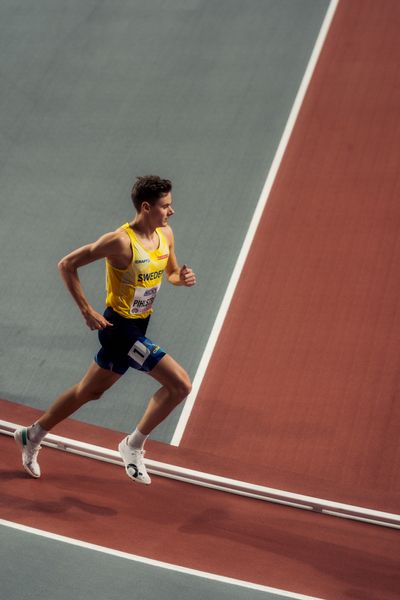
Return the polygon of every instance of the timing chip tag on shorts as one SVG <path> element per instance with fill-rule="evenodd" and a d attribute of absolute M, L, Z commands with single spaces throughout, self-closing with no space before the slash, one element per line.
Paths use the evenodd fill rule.
<path fill-rule="evenodd" d="M 135 362 L 142 366 L 152 351 L 144 344 L 138 339 L 132 347 L 128 354 Z"/>
<path fill-rule="evenodd" d="M 167 353 L 162 348 L 155 344 L 149 339 L 143 336 L 142 336 L 137 339 L 128 353 L 130 366 L 140 371 L 147 372 L 151 371 Z"/>

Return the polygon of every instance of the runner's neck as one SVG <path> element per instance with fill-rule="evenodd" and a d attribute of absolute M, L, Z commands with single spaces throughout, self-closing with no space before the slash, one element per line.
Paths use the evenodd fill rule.
<path fill-rule="evenodd" d="M 160 243 L 160 239 L 156 229 L 150 226 L 146 223 L 136 217 L 136 219 L 129 224 L 131 229 L 132 229 L 139 240 L 146 250 L 152 251 L 157 249 Z"/>

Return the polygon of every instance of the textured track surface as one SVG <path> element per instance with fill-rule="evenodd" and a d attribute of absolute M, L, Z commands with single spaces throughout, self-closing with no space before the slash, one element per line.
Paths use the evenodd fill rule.
<path fill-rule="evenodd" d="M 0 436 L 1 454 L 4 460 L 1 470 L 0 516 L 5 519 L 108 547 L 172 563 L 275 587 L 327 598 L 358 598 L 395 599 L 399 583 L 399 536 L 397 531 L 380 528 L 277 506 L 155 477 L 151 487 L 138 486 L 128 480 L 122 468 L 48 449 L 42 451 L 41 464 L 44 475 L 40 480 L 33 480 L 22 471 L 16 445 L 12 439 Z"/>
<path fill-rule="evenodd" d="M 300 73 L 327 2 L 253 2 L 260 12 L 272 7 L 297 8 L 298 20 L 281 20 L 280 42 L 294 41 L 286 26 L 296 34 L 296 68 L 289 74 L 293 54 L 278 51 L 271 77 L 257 78 L 265 57 L 256 47 L 254 59 L 239 64 L 246 75 L 241 90 L 228 85 L 243 40 L 272 40 L 279 30 L 256 12 L 243 23 L 243 2 L 221 1 L 216 15 L 214 3 L 150 0 L 135 21 L 143 35 L 133 37 L 125 3 L 92 2 L 72 2 L 55 27 L 42 36 L 43 25 L 59 13 L 50 2 L 43 23 L 42 2 L 31 19 L 19 1 L 2 5 L 14 18 L 2 20 L 1 60 L 7 65 L 5 93 L 7 119 L 0 149 L 3 192 L 8 201 L 2 249 L 14 257 L 5 263 L 2 302 L 3 375 L 1 393 L 9 399 L 43 408 L 53 395 L 80 375 L 89 340 L 71 329 L 81 324 L 75 309 L 67 307 L 61 283 L 50 288 L 47 275 L 60 254 L 82 242 L 83 234 L 101 233 L 113 218 L 117 226 L 126 216 L 127 176 L 150 165 L 177 175 L 177 198 L 187 198 L 177 236 L 188 258 L 201 256 L 200 271 L 208 285 L 175 302 L 175 295 L 163 298 L 159 333 L 185 358 L 192 372 L 208 334 L 203 315 L 210 327 L 236 255 L 239 228 L 232 222 L 225 226 L 234 191 L 240 201 L 233 214 L 244 231 L 262 180 L 260 166 L 266 166 L 264 140 L 271 158 L 296 88 L 294 73 Z M 227 319 L 180 449 L 150 441 L 148 457 L 257 483 L 396 512 L 399 506 L 398 398 L 400 321 L 399 316 L 399 127 L 400 83 L 398 70 L 400 10 L 395 0 L 341 2 Z M 1 463 L 0 516 L 4 519 L 151 558 L 329 599 L 396 600 L 400 586 L 400 539 L 396 531 L 254 501 L 155 477 L 151 488 L 136 487 L 118 467 L 46 449 L 40 454 L 44 477 L 34 481 L 23 472 L 14 440 L 0 436 Z M 131 395 L 140 413 L 146 384 L 125 379 L 114 396 L 88 406 L 78 416 L 121 430 L 135 423 Z M 115 449 L 122 433 L 68 420 L 54 432 Z M 2 580 L 23 579 L 22 559 L 36 561 L 38 575 L 50 547 L 38 551 L 29 536 L 23 536 L 24 557 L 13 535 L 16 559 L 2 564 Z M 221 46 L 220 71 L 211 69 L 208 55 L 173 50 L 172 41 L 193 40 L 192 31 L 199 31 L 196 49 Z M 0 400 L 0 418 L 28 425 L 39 412 L 24 406 Z M 163 10 L 163 61 L 151 37 L 153 11 Z M 103 270 L 94 269 L 84 282 L 95 293 Z M 197 239 L 194 233 L 211 218 L 216 227 Z M 176 113 L 158 102 L 159 82 Z M 116 81 L 123 81 L 120 111 L 115 111 Z M 178 60 L 183 83 L 179 87 L 170 75 Z M 273 102 L 280 110 L 272 132 L 262 124 L 273 122 Z M 213 28 L 196 11 L 203 6 L 213 18 Z M 245 90 L 246 106 L 235 107 L 233 100 Z M 146 121 L 134 107 L 145 104 L 150 109 Z M 299 18 L 309 22 L 306 46 Z M 200 76 L 191 70 L 191 59 L 199 59 Z M 76 556 L 65 558 L 71 574 Z M 197 119 L 204 106 L 210 118 Z M 146 137 L 150 129 L 160 143 Z M 219 90 L 225 96 L 219 110 Z"/>
<path fill-rule="evenodd" d="M 378 5 L 374 1 L 356 0 L 340 3 L 329 34 L 214 353 L 181 445 L 185 448 L 204 449 L 223 458 L 253 465 L 256 472 L 263 468 L 265 484 L 276 485 L 276 478 L 286 478 L 285 488 L 300 478 L 308 489 L 325 487 L 333 500 L 344 491 L 349 501 L 359 502 L 362 495 L 364 505 L 398 512 L 400 494 L 400 457 L 398 439 L 400 424 L 399 384 L 400 380 L 400 292 L 399 193 L 400 131 L 398 113 L 400 102 L 400 73 L 398 69 L 400 6 L 396 0 L 386 0 Z"/>

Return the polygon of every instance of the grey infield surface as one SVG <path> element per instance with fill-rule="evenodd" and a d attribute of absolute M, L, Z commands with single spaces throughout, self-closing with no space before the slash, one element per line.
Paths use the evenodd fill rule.
<path fill-rule="evenodd" d="M 44 409 L 56 395 L 80 379 L 98 348 L 96 334 L 88 331 L 60 279 L 55 265 L 63 255 L 133 218 L 129 192 L 136 175 L 154 173 L 173 179 L 175 214 L 171 223 L 175 232 L 178 259 L 191 265 L 199 275 L 196 289 L 179 289 L 163 284 L 148 335 L 173 355 L 194 376 L 327 8 L 328 0 L 51 0 L 1 0 L 0 5 L 0 174 L 0 248 L 1 256 L 0 323 L 1 352 L 0 397 Z M 75 418 L 111 429 L 132 430 L 155 386 L 150 378 L 130 371 L 101 401 L 85 406 Z M 81 270 L 81 278 L 89 300 L 100 311 L 104 307 L 104 264 L 96 263 Z M 153 439 L 170 441 L 179 415 L 178 410 L 153 433 Z"/>
<path fill-rule="evenodd" d="M 119 598 L 134 600 L 234 600 L 279 600 L 283 595 L 255 590 L 167 569 L 110 555 L 13 529 L 0 525 L 0 534 L 3 548 L 7 548 L 7 552 L 2 556 L 0 571 L 2 586 L 2 597 L 8 600 L 70 600 L 74 598 L 81 600 L 113 600 Z M 18 565 L 20 576 L 14 577 Z"/>

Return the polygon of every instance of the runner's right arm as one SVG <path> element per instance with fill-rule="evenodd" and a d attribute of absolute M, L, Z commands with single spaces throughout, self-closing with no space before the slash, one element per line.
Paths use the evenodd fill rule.
<path fill-rule="evenodd" d="M 129 240 L 127 245 L 126 235 L 118 231 L 105 234 L 100 237 L 97 241 L 78 248 L 60 260 L 58 266 L 61 276 L 67 288 L 82 314 L 88 327 L 92 330 L 102 329 L 112 324 L 108 322 L 105 318 L 92 307 L 86 297 L 81 284 L 78 273 L 78 268 L 100 259 L 106 258 L 114 262 L 123 260 L 125 253 L 130 249 Z"/>

